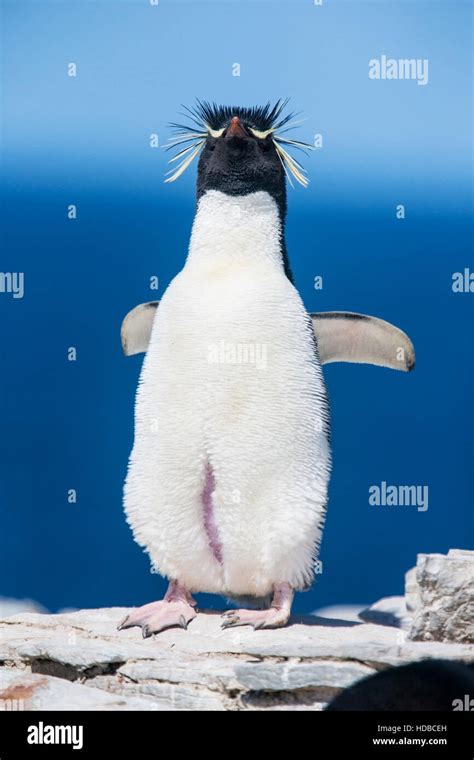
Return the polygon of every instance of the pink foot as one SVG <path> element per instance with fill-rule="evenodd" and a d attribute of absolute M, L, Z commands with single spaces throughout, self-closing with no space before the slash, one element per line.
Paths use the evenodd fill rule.
<path fill-rule="evenodd" d="M 267 628 L 276 628 L 285 626 L 290 618 L 293 595 L 293 591 L 289 585 L 285 583 L 274 586 L 274 594 L 271 606 L 265 610 L 230 610 L 222 615 L 223 620 L 222 624 L 222 628 L 228 628 L 246 625 L 252 625 L 254 629 Z"/>
<path fill-rule="evenodd" d="M 171 581 L 164 600 L 150 603 L 134 610 L 118 625 L 118 631 L 139 625 L 142 629 L 142 634 L 145 638 L 171 627 L 179 626 L 186 629 L 189 623 L 197 614 L 193 607 L 197 604 L 184 587 L 179 585 L 176 581 Z"/>

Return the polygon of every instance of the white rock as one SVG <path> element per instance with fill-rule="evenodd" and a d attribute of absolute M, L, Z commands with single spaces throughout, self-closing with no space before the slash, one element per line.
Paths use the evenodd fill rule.
<path fill-rule="evenodd" d="M 297 689 L 312 689 L 320 693 L 330 690 L 339 690 L 351 685 L 362 678 L 375 673 L 374 669 L 364 665 L 350 662 L 323 661 L 306 663 L 300 661 L 277 663 L 254 662 L 238 664 L 235 668 L 235 674 L 240 684 L 248 689 L 255 690 L 283 691 Z"/>
<path fill-rule="evenodd" d="M 465 644 L 474 643 L 474 552 L 465 550 L 450 550 L 448 555 L 434 554 L 418 554 L 416 569 L 407 574 L 407 604 L 413 615 L 413 621 L 410 631 L 410 638 L 416 641 L 436 641 L 459 642 Z"/>
<path fill-rule="evenodd" d="M 135 682 L 154 681 L 166 682 L 172 684 L 179 684 L 183 683 L 201 686 L 216 690 L 223 688 L 228 689 L 234 689 L 239 687 L 239 682 L 235 675 L 235 663 L 240 661 L 231 658 L 224 658 L 217 655 L 212 657 L 190 656 L 183 658 L 180 654 L 173 652 L 163 653 L 154 660 L 144 660 L 137 662 L 128 662 L 118 669 L 118 673 Z"/>
<path fill-rule="evenodd" d="M 0 669 L 0 710 L 125 710 L 152 710 L 157 708 L 153 700 L 134 698 L 111 694 L 99 689 L 91 689 L 80 684 L 71 683 L 63 679 L 31 673 L 30 671 L 4 667 Z"/>

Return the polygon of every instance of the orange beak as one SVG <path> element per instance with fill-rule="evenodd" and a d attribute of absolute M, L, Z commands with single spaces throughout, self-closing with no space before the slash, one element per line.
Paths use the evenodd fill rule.
<path fill-rule="evenodd" d="M 242 137 L 246 136 L 246 132 L 240 119 L 238 116 L 234 116 L 231 120 L 230 125 L 227 131 L 226 136 L 230 136 L 232 137 L 237 136 Z"/>

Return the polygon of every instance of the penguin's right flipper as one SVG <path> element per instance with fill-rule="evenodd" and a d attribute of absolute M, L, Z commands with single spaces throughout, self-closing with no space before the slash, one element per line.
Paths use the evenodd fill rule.
<path fill-rule="evenodd" d="M 130 356 L 147 351 L 149 343 L 154 320 L 159 301 L 153 301 L 138 305 L 127 314 L 122 322 L 121 331 L 121 340 L 123 351 L 126 356 Z"/>
<path fill-rule="evenodd" d="M 390 323 L 378 318 L 350 312 L 323 312 L 310 314 L 318 346 L 319 357 L 322 365 L 333 362 L 365 363 L 407 372 L 412 370 L 415 364 L 415 352 L 412 342 L 404 332 Z"/>

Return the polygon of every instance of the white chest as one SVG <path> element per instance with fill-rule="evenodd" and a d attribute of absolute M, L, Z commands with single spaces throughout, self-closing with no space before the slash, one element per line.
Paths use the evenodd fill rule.
<path fill-rule="evenodd" d="M 291 332 L 301 330 L 301 318 L 306 319 L 299 295 L 285 276 L 281 252 L 281 226 L 276 202 L 266 193 L 260 192 L 242 197 L 232 197 L 212 190 L 201 199 L 193 228 L 188 259 L 184 268 L 167 289 L 157 314 L 157 322 L 161 323 L 160 340 L 173 333 L 176 340 L 192 343 L 195 348 L 210 340 L 250 341 L 281 339 L 286 331 L 288 341 L 292 339 Z"/>

